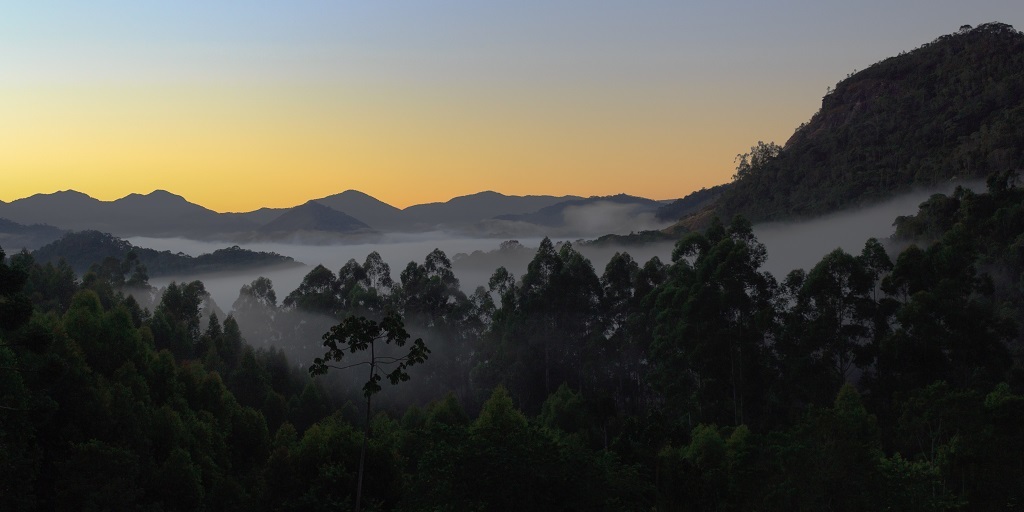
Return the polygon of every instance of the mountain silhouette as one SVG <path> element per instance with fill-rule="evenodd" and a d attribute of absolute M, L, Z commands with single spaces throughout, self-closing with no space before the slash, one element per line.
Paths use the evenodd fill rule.
<path fill-rule="evenodd" d="M 342 234 L 347 233 L 366 232 L 371 230 L 370 226 L 351 216 L 323 205 L 316 201 L 311 200 L 299 206 L 289 209 L 274 220 L 258 229 L 263 233 L 287 233 L 316 231 Z"/>
<path fill-rule="evenodd" d="M 163 190 L 157 190 L 147 194 L 131 194 L 113 201 L 100 201 L 80 192 L 69 190 L 48 194 L 39 194 L 0 205 L 0 217 L 21 224 L 47 224 L 61 230 L 97 230 L 119 236 L 179 237 L 212 240 L 287 239 L 292 232 L 313 232 L 336 234 L 383 232 L 418 232 L 444 230 L 476 235 L 487 235 L 496 218 L 514 218 L 522 223 L 536 223 L 540 226 L 558 225 L 559 208 L 593 201 L 577 196 L 512 196 L 490 191 L 456 197 L 444 202 L 427 203 L 399 209 L 362 192 L 351 190 L 309 201 L 293 208 L 262 208 L 248 212 L 219 213 L 190 202 L 183 197 Z M 640 198 L 632 198 L 645 211 L 657 202 Z"/>
<path fill-rule="evenodd" d="M 491 190 L 479 193 L 456 197 L 448 201 L 422 204 L 409 207 L 402 211 L 412 219 L 413 226 L 421 227 L 457 226 L 469 224 L 505 215 L 517 215 L 531 213 L 564 201 L 582 199 L 578 196 L 508 196 Z"/>
<path fill-rule="evenodd" d="M 660 202 L 644 198 L 621 194 L 611 196 L 596 196 L 588 198 L 578 198 L 559 202 L 531 213 L 510 215 L 498 215 L 497 219 L 510 221 L 525 222 L 542 226 L 554 227 L 564 225 L 566 218 L 566 213 L 573 208 L 593 207 L 597 208 L 603 205 L 615 205 L 629 207 L 632 213 L 655 212 L 662 206 Z"/>
<path fill-rule="evenodd" d="M 360 191 L 351 190 L 346 191 L 314 200 L 318 203 L 353 217 L 374 229 L 384 231 L 401 230 L 406 227 L 406 217 L 401 210 Z"/>

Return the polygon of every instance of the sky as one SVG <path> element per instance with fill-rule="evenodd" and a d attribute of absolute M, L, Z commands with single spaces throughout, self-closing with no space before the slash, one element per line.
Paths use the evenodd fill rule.
<path fill-rule="evenodd" d="M 162 188 L 216 211 L 248 211 L 263 207 L 287 207 L 350 189 L 360 190 L 399 208 L 489 190 L 514 195 L 632 195 L 666 200 L 731 180 L 736 156 L 760 141 L 782 143 L 819 108 L 825 91 L 850 73 L 953 32 L 963 25 L 999 21 L 1024 30 L 1024 3 L 1019 0 L 705 1 L 504 0 L 274 1 L 119 1 L 63 2 L 38 0 L 5 4 L 0 10 L 0 191 L 2 202 L 71 188 L 105 201 Z"/>

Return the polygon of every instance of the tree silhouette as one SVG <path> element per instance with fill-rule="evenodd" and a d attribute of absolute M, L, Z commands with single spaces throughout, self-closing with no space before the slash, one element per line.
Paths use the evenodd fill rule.
<path fill-rule="evenodd" d="M 366 423 L 362 446 L 360 452 L 355 510 L 359 512 L 361 508 L 362 487 L 367 445 L 370 434 L 371 397 L 382 389 L 380 383 L 386 366 L 392 368 L 385 374 L 392 385 L 410 380 L 407 368 L 416 364 L 425 362 L 430 352 L 421 339 L 414 340 L 406 353 L 400 356 L 377 354 L 385 347 L 378 347 L 378 342 L 403 348 L 410 337 L 399 314 L 390 311 L 380 322 L 350 315 L 323 335 L 323 345 L 328 349 L 322 358 L 315 358 L 308 372 L 313 376 L 325 374 L 330 368 L 342 370 L 365 365 L 369 367 L 368 379 L 363 387 L 366 404 Z M 369 351 L 368 360 L 345 365 L 333 364 L 343 362 L 346 352 L 352 354 Z"/>

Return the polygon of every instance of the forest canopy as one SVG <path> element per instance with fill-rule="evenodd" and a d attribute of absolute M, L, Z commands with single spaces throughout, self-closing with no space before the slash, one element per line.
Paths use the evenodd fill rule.
<path fill-rule="evenodd" d="M 767 254 L 742 216 L 679 239 L 670 261 L 639 262 L 620 252 L 598 269 L 569 243 L 542 242 L 522 277 L 497 268 L 487 287 L 464 293 L 442 250 L 407 265 L 396 279 L 377 253 L 334 270 L 316 266 L 282 302 L 266 277 L 242 287 L 232 314 L 220 319 L 201 282 L 173 283 L 158 291 L 131 279 L 130 264 L 119 277 L 96 266 L 80 280 L 66 265 L 42 264 L 25 252 L 4 257 L 0 270 L 0 432 L 4 436 L 0 498 L 6 510 L 69 508 L 306 510 L 353 507 L 360 445 L 367 440 L 363 507 L 384 510 L 508 510 L 573 508 L 606 510 L 693 509 L 863 510 L 895 506 L 906 510 L 989 509 L 1016 506 L 1024 497 L 1021 450 L 1024 446 L 1020 323 L 1024 309 L 1020 239 L 1024 238 L 1024 195 L 1011 172 L 991 177 L 988 192 L 933 196 L 916 215 L 899 219 L 895 239 L 908 246 L 898 253 L 872 238 L 858 255 L 836 250 L 808 270 L 795 270 L 780 280 L 760 269 Z M 359 411 L 366 379 L 339 371 L 311 379 L 305 369 L 323 354 L 332 326 L 399 318 L 431 355 L 408 370 L 409 386 L 381 389 L 369 424 Z"/>

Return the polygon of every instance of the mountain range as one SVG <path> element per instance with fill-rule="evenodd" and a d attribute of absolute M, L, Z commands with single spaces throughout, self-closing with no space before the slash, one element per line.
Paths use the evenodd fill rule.
<path fill-rule="evenodd" d="M 393 232 L 415 233 L 438 230 L 488 235 L 544 234 L 545 229 L 558 227 L 566 222 L 563 213 L 568 208 L 609 202 L 629 206 L 623 215 L 656 211 L 664 203 L 626 195 L 584 198 L 577 196 L 510 196 L 491 191 L 456 197 L 448 201 L 422 204 L 399 209 L 359 191 L 351 190 L 313 200 L 291 208 L 265 208 L 243 213 L 219 213 L 189 202 L 182 197 L 160 189 L 145 195 L 132 194 L 113 201 L 102 201 L 76 191 L 69 190 L 46 194 L 39 194 L 0 205 L 0 241 L 19 247 L 35 248 L 55 239 L 66 231 L 98 230 L 120 237 L 180 237 L 204 240 L 242 241 L 279 240 L 325 243 L 370 237 Z"/>

